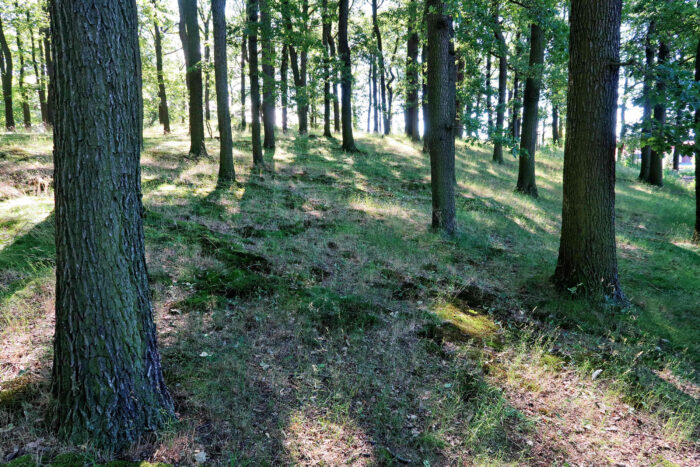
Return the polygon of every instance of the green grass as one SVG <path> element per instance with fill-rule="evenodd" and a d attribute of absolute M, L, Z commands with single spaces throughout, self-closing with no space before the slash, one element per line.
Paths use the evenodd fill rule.
<path fill-rule="evenodd" d="M 344 154 L 337 139 L 281 136 L 276 150 L 266 153 L 267 172 L 251 174 L 248 135 L 235 136 L 236 184 L 226 189 L 216 189 L 216 159 L 192 163 L 183 158 L 188 144 L 183 132 L 164 137 L 147 134 L 142 162 L 147 258 L 166 381 L 175 398 L 179 419 L 123 458 L 193 464 L 195 450 L 203 450 L 216 465 L 264 465 L 320 463 L 398 464 L 406 460 L 423 465 L 549 462 L 577 454 L 559 445 L 553 424 L 528 411 L 527 402 L 541 403 L 547 390 L 564 391 L 551 381 L 579 381 L 613 407 L 631 406 L 680 459 L 697 443 L 699 427 L 700 289 L 700 248 L 689 243 L 695 208 L 690 186 L 669 173 L 661 190 L 636 183 L 635 168 L 619 167 L 617 190 L 618 257 L 622 287 L 632 305 L 622 310 L 614 304 L 592 304 L 573 294 L 556 292 L 549 281 L 556 261 L 561 204 L 562 150 L 546 147 L 537 157 L 539 200 L 514 193 L 517 165 L 511 158 L 502 167 L 490 164 L 490 147 L 457 145 L 457 236 L 451 240 L 430 229 L 429 163 L 419 147 L 400 137 L 358 136 L 362 154 Z M 50 197 L 17 196 L 0 202 L 0 332 L 5 340 L 31 335 L 46 309 L 36 305 L 53 283 L 53 234 Z M 54 455 L 71 449 L 53 439 L 46 425 L 32 422 L 46 411 L 51 339 L 47 332 L 34 339 L 49 350 L 31 362 L 31 378 L 17 373 L 26 362 L 14 362 L 1 373 L 0 394 L 9 402 L 0 408 L 0 446 L 42 436 Z M 47 137 L 1 136 L 0 151 L 8 161 L 26 163 L 51 151 Z M 610 438 L 606 433 L 593 436 L 598 443 Z M 216 154 L 216 143 L 208 140 L 210 154 Z M 577 404 L 591 404 L 572 394 Z M 96 453 L 95 462 L 109 461 Z M 591 372 L 602 370 L 593 382 Z"/>

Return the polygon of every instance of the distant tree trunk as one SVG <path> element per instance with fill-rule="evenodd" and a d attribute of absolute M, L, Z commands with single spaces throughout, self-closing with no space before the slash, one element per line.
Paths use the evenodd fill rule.
<path fill-rule="evenodd" d="M 117 2 L 104 0 L 84 2 L 54 0 L 50 2 L 53 55 L 57 60 L 54 97 L 57 111 L 54 130 L 56 270 L 55 329 L 51 390 L 55 423 L 60 438 L 76 444 L 87 443 L 96 448 L 119 449 L 135 441 L 145 432 L 157 429 L 174 415 L 173 404 L 162 377 L 145 260 L 139 161 L 141 147 L 142 101 L 137 9 L 135 0 Z"/>
<path fill-rule="evenodd" d="M 332 68 L 332 85 L 333 93 L 332 97 L 333 101 L 334 128 L 334 132 L 339 133 L 341 130 L 341 123 L 339 102 L 338 95 L 338 83 L 337 74 L 335 68 Z M 331 61 L 335 62 L 334 61 L 336 55 L 336 51 L 335 44 L 332 34 L 328 34 L 328 43 L 330 54 Z"/>
<path fill-rule="evenodd" d="M 372 113 L 374 108 L 373 103 L 373 96 L 372 87 L 374 72 L 374 65 L 373 61 L 370 55 L 370 59 L 368 71 L 368 105 L 367 128 L 367 133 L 371 132 Z M 376 93 L 376 85 L 375 87 L 375 95 Z"/>
<path fill-rule="evenodd" d="M 284 43 L 282 51 L 282 56 L 280 68 L 280 88 L 282 112 L 282 129 L 284 134 L 286 134 L 288 130 L 288 62 L 289 58 L 288 51 L 288 46 Z"/>
<path fill-rule="evenodd" d="M 308 58 L 307 45 L 303 44 L 300 57 L 296 49 L 292 44 L 288 44 L 288 49 L 296 92 L 297 111 L 299 126 L 299 134 L 304 135 L 308 133 L 308 119 L 309 103 L 307 85 L 307 62 Z M 288 0 L 283 0 L 283 18 L 289 37 L 294 35 Z M 308 0 L 302 0 L 302 13 L 304 18 L 308 17 Z"/>
<path fill-rule="evenodd" d="M 258 38 L 257 33 L 259 25 L 258 22 L 258 0 L 247 0 L 248 28 L 248 48 L 249 54 L 248 61 L 249 67 L 250 89 L 251 104 L 252 112 L 251 127 L 252 141 L 253 163 L 255 167 L 262 167 L 264 163 L 260 137 L 260 96 L 258 66 Z"/>
<path fill-rule="evenodd" d="M 464 59 L 460 53 L 456 53 L 456 111 L 456 121 L 455 136 L 462 139 L 464 131 L 464 123 L 463 125 L 464 117 L 464 104 L 461 98 L 461 93 L 463 84 L 465 77 L 464 73 L 465 69 L 465 63 Z"/>
<path fill-rule="evenodd" d="M 6 129 L 10 131 L 14 131 L 16 126 L 14 118 L 13 107 L 12 82 L 13 72 L 13 67 L 12 56 L 4 32 L 4 26 L 2 22 L 2 18 L 0 18 L 0 76 L 2 83 L 2 87 L 4 103 Z"/>
<path fill-rule="evenodd" d="M 378 72 L 380 76 L 381 104 L 381 111 L 383 118 L 383 131 L 385 135 L 389 134 L 390 125 L 389 120 L 389 116 L 387 111 L 386 92 L 386 76 L 381 32 L 379 26 L 377 14 L 377 0 L 372 0 L 372 17 L 374 34 L 377 42 L 378 60 Z"/>
<path fill-rule="evenodd" d="M 446 6 L 443 0 L 427 0 L 427 40 L 430 45 L 428 52 L 428 91 L 431 122 L 429 141 L 431 168 L 432 208 L 432 228 L 441 229 L 449 235 L 455 234 L 455 194 L 454 190 L 455 164 L 455 152 L 454 137 L 456 90 L 455 81 L 455 53 L 452 38 L 452 17 L 446 14 Z"/>
<path fill-rule="evenodd" d="M 552 139 L 554 144 L 559 145 L 560 141 L 558 129 L 559 129 L 559 121 L 558 123 L 559 115 L 559 110 L 557 105 L 553 103 L 552 110 Z"/>
<path fill-rule="evenodd" d="M 485 81 L 486 110 L 487 112 L 487 133 L 489 138 L 493 137 L 492 136 L 493 127 L 492 104 L 491 98 L 492 94 L 491 81 L 491 53 L 488 49 L 486 58 L 487 60 L 487 65 Z"/>
<path fill-rule="evenodd" d="M 232 152 L 232 144 L 231 119 L 229 107 L 228 82 L 227 48 L 226 41 L 227 36 L 225 12 L 226 6 L 226 0 L 212 0 L 211 11 L 213 23 L 215 83 L 217 102 L 217 117 L 220 140 L 220 158 L 218 180 L 218 186 L 225 186 L 235 179 L 235 173 Z"/>
<path fill-rule="evenodd" d="M 208 123 L 211 119 L 210 102 L 210 71 L 209 71 L 211 60 L 211 54 L 209 42 L 211 12 L 205 16 L 203 10 L 200 11 L 203 26 L 204 43 L 205 41 L 204 52 L 204 61 L 203 65 L 204 73 L 204 93 L 205 115 L 205 119 Z"/>
<path fill-rule="evenodd" d="M 507 78 L 507 45 L 500 27 L 498 1 L 493 1 L 493 11 L 495 28 L 494 35 L 497 41 L 499 49 L 498 57 L 499 59 L 499 75 L 498 102 L 496 112 L 496 127 L 494 137 L 494 148 L 492 160 L 500 165 L 504 162 L 503 155 L 503 140 L 505 139 L 504 128 L 505 112 L 506 108 Z"/>
<path fill-rule="evenodd" d="M 323 57 L 323 86 L 324 118 L 324 128 L 323 135 L 328 138 L 332 137 L 331 128 L 331 115 L 330 72 L 330 57 L 328 47 L 329 39 L 331 32 L 331 20 L 328 9 L 328 0 L 322 0 L 322 35 Z"/>
<path fill-rule="evenodd" d="M 46 111 L 48 124 L 53 126 L 54 118 L 54 96 L 53 98 L 54 90 L 54 72 L 53 59 L 50 52 L 51 48 L 50 40 L 50 32 L 49 28 L 42 28 L 41 33 L 43 37 L 43 49 L 46 66 L 47 80 L 47 107 Z M 48 2 L 43 8 L 48 11 Z"/>
<path fill-rule="evenodd" d="M 18 52 L 18 56 L 20 64 L 19 71 L 19 78 L 18 82 L 20 93 L 24 129 L 31 129 L 31 116 L 29 104 L 29 98 L 25 84 L 25 69 L 24 48 L 21 39 L 21 35 L 19 31 L 16 31 L 16 41 Z M 17 3 L 15 3 L 16 9 L 17 7 Z"/>
<path fill-rule="evenodd" d="M 510 125 L 512 138 L 517 141 L 520 136 L 520 109 L 521 105 L 519 93 L 520 79 L 520 75 L 516 66 L 514 73 L 512 107 L 511 114 L 511 121 Z M 516 57 L 520 57 L 521 53 L 520 35 L 519 31 L 516 35 Z"/>
<path fill-rule="evenodd" d="M 419 87 L 418 76 L 420 65 L 418 59 L 419 37 L 416 27 L 417 19 L 417 0 L 412 0 L 409 4 L 409 23 L 407 35 L 408 39 L 407 44 L 406 78 L 407 82 L 406 97 L 406 133 L 412 140 L 416 142 L 420 140 L 419 124 L 419 100 L 418 91 Z"/>
<path fill-rule="evenodd" d="M 621 100 L 620 111 L 621 122 L 620 129 L 620 134 L 618 144 L 618 151 L 617 160 L 622 161 L 624 154 L 625 143 L 624 140 L 627 131 L 626 118 L 626 107 L 628 87 L 628 77 L 625 72 L 625 78 L 623 88 L 623 96 Z"/>
<path fill-rule="evenodd" d="M 656 186 L 663 186 L 663 163 L 665 143 L 664 129 L 666 117 L 665 96 L 666 85 L 664 76 L 657 76 L 656 86 L 657 94 L 660 98 L 654 107 L 653 117 L 654 121 L 653 125 L 655 138 L 655 144 L 652 148 L 650 155 L 649 174 L 649 183 Z M 658 62 L 658 66 L 664 66 L 667 60 L 669 53 L 668 45 L 662 40 L 659 45 Z"/>
<path fill-rule="evenodd" d="M 34 30 L 30 27 L 30 32 L 31 54 L 33 67 L 36 81 L 42 121 L 45 125 L 48 125 L 46 96 L 45 91 L 45 81 L 43 58 L 43 54 L 40 53 L 38 58 L 36 52 L 36 46 L 34 36 Z M 27 21 L 31 26 L 31 21 L 29 16 L 29 12 L 27 12 Z M 41 53 L 41 42 L 39 42 L 39 48 Z"/>
<path fill-rule="evenodd" d="M 379 119 L 380 108 L 378 92 L 377 73 L 377 61 L 376 56 L 372 55 L 372 96 L 374 115 L 373 133 L 380 133 L 380 117 Z"/>
<path fill-rule="evenodd" d="M 348 19 L 349 9 L 348 0 L 339 0 L 338 43 L 338 48 L 339 54 L 342 64 L 341 81 L 342 93 L 342 149 L 347 152 L 353 152 L 357 151 L 354 140 L 353 133 L 352 110 L 351 104 L 352 90 L 352 67 L 349 44 L 348 43 Z"/>
<path fill-rule="evenodd" d="M 623 299 L 618 277 L 615 234 L 615 149 L 616 105 L 619 76 L 619 66 L 610 66 L 611 62 L 619 62 L 621 9 L 622 0 L 572 0 L 570 23 L 570 56 L 567 107 L 568 111 L 563 182 L 563 203 L 561 237 L 558 261 L 554 279 L 562 288 L 583 287 L 584 291 L 592 296 L 604 295 L 616 299 Z"/>
<path fill-rule="evenodd" d="M 429 103 L 429 94 L 427 74 L 428 52 L 428 48 L 427 44 L 423 44 L 421 53 L 422 59 L 422 104 L 423 126 L 423 145 L 422 152 L 427 153 L 429 152 L 430 114 Z"/>
<path fill-rule="evenodd" d="M 275 148 L 275 127 L 276 123 L 275 114 L 275 103 L 276 99 L 275 92 L 275 53 L 272 41 L 273 35 L 270 6 L 267 0 L 260 0 L 261 35 L 263 86 L 263 115 L 264 137 L 263 147 L 270 149 Z"/>
<path fill-rule="evenodd" d="M 246 120 L 246 96 L 245 75 L 246 77 L 245 69 L 245 65 L 247 58 L 247 37 L 246 28 L 242 28 L 242 41 L 241 46 L 240 69 L 241 74 L 240 83 L 240 94 L 241 112 L 240 116 L 241 120 L 240 125 L 240 130 L 245 131 L 247 125 Z"/>
<path fill-rule="evenodd" d="M 700 160 L 700 108 L 696 108 L 694 119 L 695 127 L 694 126 L 695 142 L 694 146 L 695 166 L 695 183 L 696 205 L 696 220 L 693 238 L 694 243 L 700 243 Z M 697 46 L 695 61 L 695 79 L 696 85 L 700 84 L 700 39 Z"/>
<path fill-rule="evenodd" d="M 186 77 L 189 99 L 190 148 L 189 153 L 190 157 L 197 158 L 208 155 L 204 143 L 203 100 L 202 65 L 196 0 L 178 0 L 180 16 L 179 31 L 183 47 L 187 69 Z"/>
<path fill-rule="evenodd" d="M 673 171 L 679 171 L 680 157 L 680 148 L 682 145 L 682 139 L 679 135 L 674 142 L 673 157 L 672 159 L 673 163 Z M 676 113 L 676 119 L 675 124 L 677 131 L 680 136 L 680 132 L 682 123 L 683 111 L 683 107 L 680 105 Z"/>
<path fill-rule="evenodd" d="M 654 66 L 655 52 L 652 42 L 652 37 L 655 33 L 655 23 L 653 20 L 649 23 L 645 43 L 645 56 L 646 60 L 642 94 L 643 104 L 642 129 L 642 139 L 645 140 L 641 150 L 641 164 L 639 181 L 649 182 L 650 170 L 651 148 L 648 141 L 652 134 L 652 108 L 651 103 L 652 71 Z"/>
<path fill-rule="evenodd" d="M 154 36 L 156 60 L 156 66 L 158 87 L 159 107 L 159 121 L 163 126 L 164 134 L 169 134 L 171 130 L 169 112 L 164 78 L 163 63 L 162 40 L 162 34 L 157 20 L 154 20 Z"/>
<path fill-rule="evenodd" d="M 538 197 L 535 175 L 535 155 L 537 139 L 538 109 L 541 81 L 541 69 L 544 59 L 544 35 L 539 25 L 533 23 L 531 27 L 529 69 L 525 87 L 522 130 L 520 147 L 518 180 L 516 190 L 520 192 L 534 197 Z"/>

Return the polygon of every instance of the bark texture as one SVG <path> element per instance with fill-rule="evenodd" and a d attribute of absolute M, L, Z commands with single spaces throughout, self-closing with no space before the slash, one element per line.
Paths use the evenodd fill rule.
<path fill-rule="evenodd" d="M 212 14 L 213 26 L 215 83 L 217 102 L 217 117 L 220 140 L 220 158 L 218 178 L 219 186 L 226 185 L 235 179 L 235 175 L 232 151 L 232 142 L 231 119 L 229 107 L 226 32 L 226 23 L 225 16 L 226 0 L 212 0 Z"/>
<path fill-rule="evenodd" d="M 621 9 L 621 0 L 573 0 L 571 5 L 569 81 L 567 103 L 568 112 L 564 162 L 562 226 L 558 261 L 555 273 L 555 282 L 565 288 L 579 287 L 591 296 L 607 296 L 616 299 L 623 299 L 618 277 L 615 234 L 615 138 L 617 95 L 620 67 L 610 65 L 619 61 Z"/>
<path fill-rule="evenodd" d="M 135 0 L 116 2 L 105 0 L 83 1 L 52 0 L 51 7 L 52 52 L 55 58 L 55 108 L 54 145 L 56 217 L 56 317 L 51 392 L 54 400 L 55 420 L 60 438 L 76 443 L 85 443 L 110 449 L 122 447 L 136 440 L 143 432 L 159 428 L 173 413 L 173 404 L 162 377 L 145 262 L 139 162 L 141 145 L 142 103 L 137 11 Z"/>
<path fill-rule="evenodd" d="M 186 65 L 186 79 L 188 91 L 188 99 L 190 138 L 191 143 L 189 153 L 190 157 L 196 158 L 207 155 L 204 140 L 205 136 L 203 114 L 203 92 L 202 69 L 197 6 L 195 0 L 178 0 L 180 16 L 179 32 L 183 47 Z"/>
<path fill-rule="evenodd" d="M 427 0 L 427 39 L 430 44 L 428 51 L 428 100 L 430 116 L 429 146 L 431 170 L 432 206 L 432 226 L 442 230 L 450 236 L 455 232 L 455 146 L 454 135 L 456 94 L 455 77 L 455 53 L 453 41 L 452 18 L 446 12 L 447 8 L 443 0 Z"/>
<path fill-rule="evenodd" d="M 521 140 L 520 144 L 518 180 L 516 190 L 520 192 L 534 197 L 538 197 L 535 174 L 535 156 L 537 140 L 538 109 L 541 84 L 542 69 L 544 57 L 544 34 L 539 25 L 532 23 L 531 28 L 529 65 L 523 100 L 523 114 Z"/>
<path fill-rule="evenodd" d="M 339 0 L 338 52 L 342 63 L 341 77 L 342 99 L 342 149 L 347 152 L 353 152 L 357 151 L 354 140 L 353 132 L 352 109 L 352 67 L 350 51 L 348 40 L 348 19 L 349 9 L 348 0 Z"/>

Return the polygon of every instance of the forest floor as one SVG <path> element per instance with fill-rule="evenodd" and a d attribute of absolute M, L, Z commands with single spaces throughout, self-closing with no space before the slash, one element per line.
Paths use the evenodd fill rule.
<path fill-rule="evenodd" d="M 457 143 L 458 235 L 452 239 L 430 230 L 429 162 L 418 146 L 401 137 L 358 136 L 361 154 L 344 154 L 337 140 L 279 135 L 277 150 L 266 152 L 267 171 L 251 174 L 250 141 L 244 134 L 235 136 L 236 184 L 229 189 L 216 189 L 217 157 L 196 162 L 183 158 L 189 144 L 183 131 L 164 137 L 148 131 L 142 161 L 147 257 L 165 378 L 175 400 L 178 419 L 129 450 L 111 457 L 88 446 L 70 448 L 53 438 L 48 418 L 54 285 L 53 202 L 51 195 L 34 194 L 35 177 L 51 178 L 51 141 L 47 135 L 0 135 L 0 464 L 14 460 L 12 465 L 89 465 L 117 459 L 184 465 L 521 465 L 700 465 L 700 248 L 689 243 L 695 213 L 691 184 L 670 173 L 662 190 L 637 183 L 635 168 L 619 167 L 617 189 L 617 232 L 620 280 L 632 306 L 592 305 L 571 291 L 558 293 L 550 283 L 557 256 L 561 205 L 562 149 L 543 148 L 537 160 L 539 200 L 513 193 L 518 163 L 511 157 L 501 166 L 490 163 L 490 148 Z M 210 154 L 218 155 L 217 142 L 207 141 Z"/>

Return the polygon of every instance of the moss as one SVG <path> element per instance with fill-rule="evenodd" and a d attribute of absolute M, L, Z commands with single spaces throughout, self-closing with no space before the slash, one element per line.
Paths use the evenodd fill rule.
<path fill-rule="evenodd" d="M 4 467 L 33 467 L 38 466 L 34 459 L 30 454 L 26 454 L 17 458 L 6 464 L 0 464 Z"/>
<path fill-rule="evenodd" d="M 473 338 L 484 340 L 495 337 L 499 329 L 490 317 L 489 317 L 469 308 L 463 309 L 451 303 L 442 303 L 435 307 L 433 311 L 439 318 L 451 324 L 458 329 L 464 334 Z"/>
<path fill-rule="evenodd" d="M 12 410 L 20 408 L 22 403 L 23 402 L 28 400 L 38 393 L 38 386 L 31 374 L 24 374 L 2 384 L 3 389 L 0 393 L 0 409 L 7 409 Z"/>

